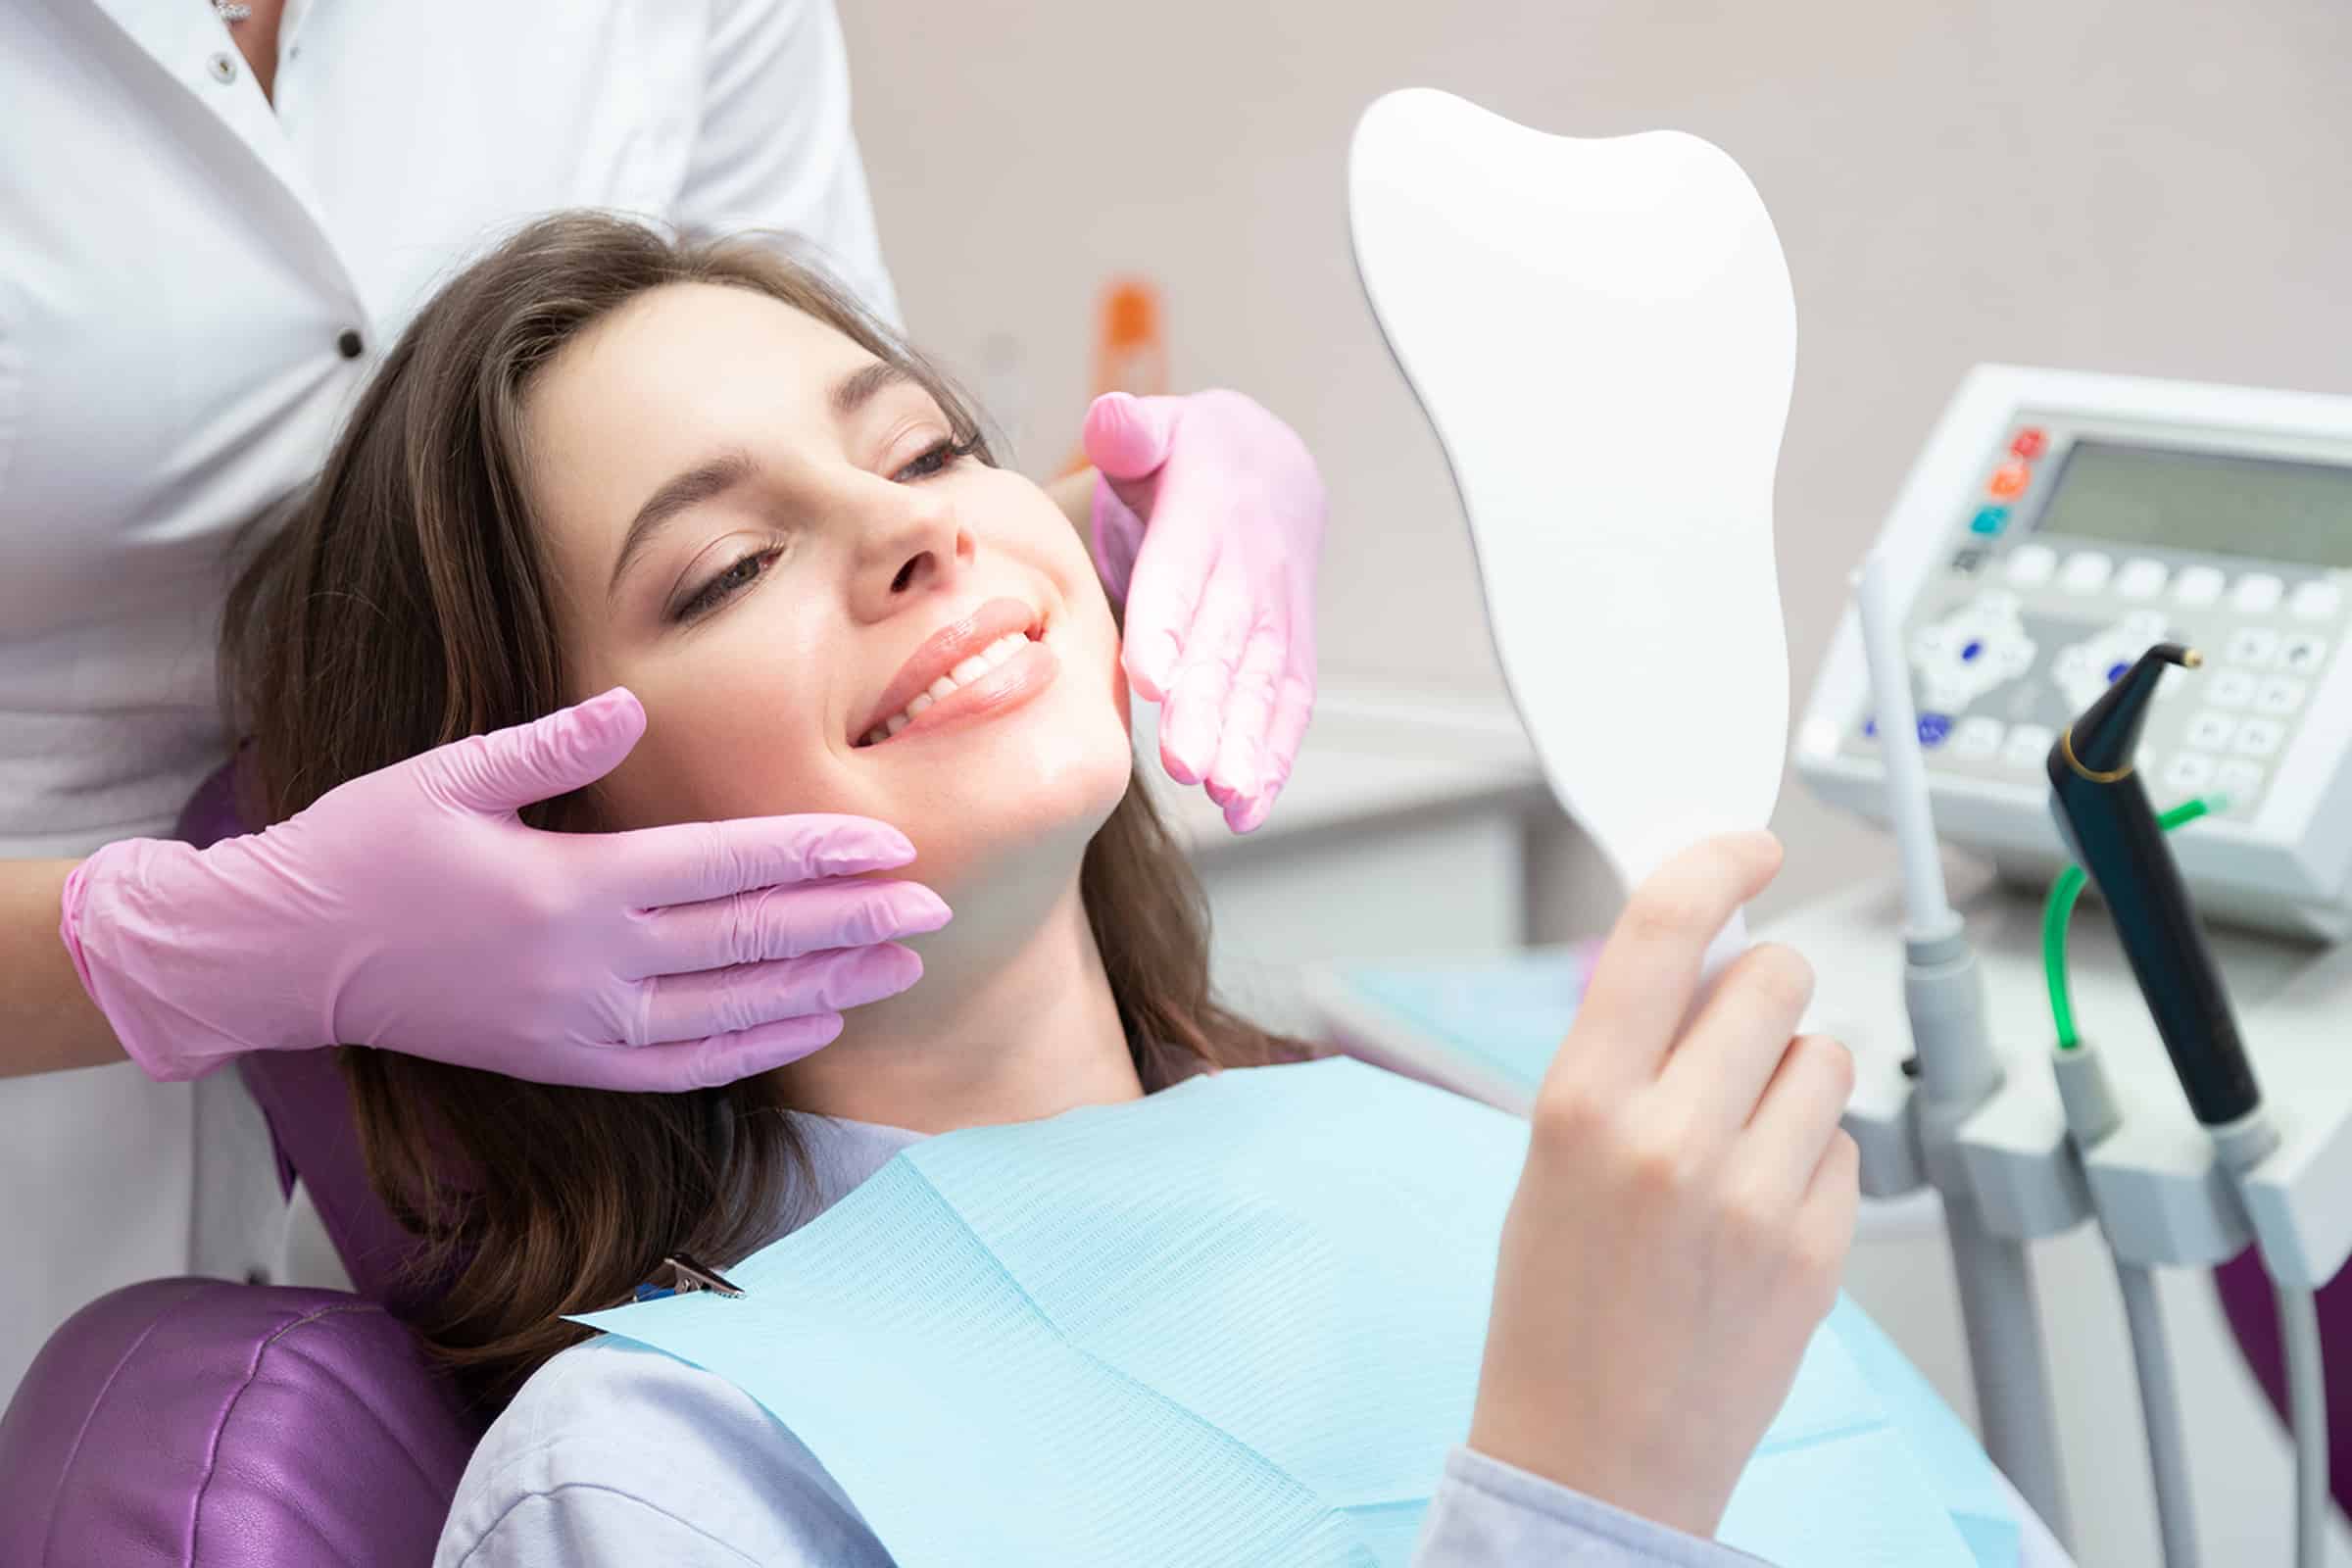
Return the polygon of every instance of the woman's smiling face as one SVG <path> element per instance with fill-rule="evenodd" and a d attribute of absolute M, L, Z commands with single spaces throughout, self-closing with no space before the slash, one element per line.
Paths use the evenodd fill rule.
<path fill-rule="evenodd" d="M 641 296 L 568 344 L 529 384 L 532 511 L 547 544 L 572 700 L 620 684 L 637 694 L 650 720 L 643 740 L 597 791 L 599 826 L 612 829 L 763 814 L 835 811 L 890 822 L 917 847 L 918 862 L 902 871 L 946 895 L 996 860 L 1064 840 L 1079 850 L 1128 787 L 1132 762 L 1117 630 L 1084 546 L 1058 507 L 1029 478 L 986 465 L 918 379 L 794 307 L 744 287 L 675 284 Z"/>

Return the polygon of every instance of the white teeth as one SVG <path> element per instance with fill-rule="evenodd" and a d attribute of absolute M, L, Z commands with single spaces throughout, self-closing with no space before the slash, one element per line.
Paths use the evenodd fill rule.
<path fill-rule="evenodd" d="M 859 745 L 874 745 L 899 733 L 917 715 L 960 686 L 1000 665 L 1019 652 L 1030 641 L 1025 632 L 1009 633 L 955 665 L 952 670 L 910 701 L 906 709 L 869 731 L 860 738 Z"/>

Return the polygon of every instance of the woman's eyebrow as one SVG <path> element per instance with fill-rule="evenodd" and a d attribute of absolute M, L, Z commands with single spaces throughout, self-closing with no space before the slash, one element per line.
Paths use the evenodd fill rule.
<path fill-rule="evenodd" d="M 614 564 L 608 589 L 609 598 L 615 594 L 624 575 L 669 521 L 688 509 L 720 496 L 754 476 L 758 466 L 748 453 L 737 449 L 723 452 L 669 478 L 642 504 L 628 527 Z"/>
<path fill-rule="evenodd" d="M 847 375 L 833 387 L 830 397 L 832 410 L 837 418 L 846 420 L 858 413 L 879 393 L 896 385 L 914 382 L 915 378 L 907 368 L 890 361 L 875 361 Z"/>

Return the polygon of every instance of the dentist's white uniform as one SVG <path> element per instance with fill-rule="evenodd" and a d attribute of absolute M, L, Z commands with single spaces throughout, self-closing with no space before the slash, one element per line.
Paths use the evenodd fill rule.
<path fill-rule="evenodd" d="M 368 369 L 455 263 L 533 215 L 580 205 L 643 213 L 691 231 L 785 230 L 887 318 L 897 319 L 851 124 L 847 65 L 832 0 L 290 0 L 281 24 L 273 109 L 207 0 L 0 0 L 0 857 L 78 857 L 115 838 L 167 833 L 195 785 L 225 758 L 213 657 L 233 534 L 313 474 Z M 275 1188 L 254 1110 L 229 1071 L 196 1085 L 157 1085 L 127 1064 L 0 1082 L 0 1404 L 50 1331 L 91 1297 L 142 1278 L 193 1271 L 242 1278 L 276 1261 Z"/>

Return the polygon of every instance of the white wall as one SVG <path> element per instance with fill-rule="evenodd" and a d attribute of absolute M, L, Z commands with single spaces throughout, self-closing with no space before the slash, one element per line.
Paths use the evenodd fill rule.
<path fill-rule="evenodd" d="M 1743 163 L 1776 216 L 1799 299 L 1798 371 L 1777 513 L 1794 693 L 1801 700 L 1828 641 L 1844 581 L 1920 441 L 1965 367 L 1988 359 L 2340 391 L 2352 383 L 2352 9 L 2334 0 L 2091 0 L 1527 3 L 1510 0 L 1188 0 L 1147 5 L 1050 0 L 844 0 L 861 135 L 883 234 L 914 335 L 1006 406 L 1025 466 L 1058 466 L 1085 407 L 1093 297 L 1106 273 L 1140 270 L 1165 287 L 1177 386 L 1238 385 L 1287 416 L 1317 452 L 1332 492 L 1333 539 L 1321 589 L 1325 671 L 1498 692 L 1466 538 L 1438 449 L 1382 347 L 1351 271 L 1344 211 L 1344 152 L 1355 114 L 1380 91 L 1437 84 L 1541 128 L 1587 136 L 1673 126 L 1710 137 Z M 1793 851 L 1775 899 L 1795 898 L 1890 862 L 1874 835 L 1814 804 L 1791 779 L 1776 825 Z M 1018 374 L 982 374 L 993 338 L 1018 346 Z"/>

